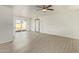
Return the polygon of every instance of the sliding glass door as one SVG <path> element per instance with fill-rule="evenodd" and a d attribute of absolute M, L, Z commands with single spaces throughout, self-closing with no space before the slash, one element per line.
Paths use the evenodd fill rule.
<path fill-rule="evenodd" d="M 15 19 L 15 31 L 18 32 L 25 31 L 29 31 L 40 32 L 40 19 L 25 18 L 17 17 Z"/>
<path fill-rule="evenodd" d="M 27 30 L 27 25 L 26 20 L 25 20 L 21 18 L 21 20 L 19 17 L 17 20 L 16 18 L 16 22 L 15 25 L 16 23 L 15 28 L 16 32 L 25 31 Z"/>

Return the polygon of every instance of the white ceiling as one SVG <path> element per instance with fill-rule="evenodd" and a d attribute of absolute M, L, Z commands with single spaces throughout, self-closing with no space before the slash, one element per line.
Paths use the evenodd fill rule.
<path fill-rule="evenodd" d="M 14 8 L 15 10 L 15 14 L 17 15 L 26 16 L 27 13 L 27 16 L 31 16 L 29 15 L 34 16 L 40 15 L 40 16 L 44 15 L 42 11 L 38 9 L 41 9 L 38 7 L 35 6 L 37 5 L 5 5 L 8 7 Z M 53 14 L 64 12 L 75 12 L 75 11 L 79 12 L 79 5 L 52 5 L 54 6 L 50 7 L 54 9 L 54 11 L 49 11 L 44 14 L 50 14 L 48 15 Z"/>
<path fill-rule="evenodd" d="M 54 8 L 56 10 L 66 9 L 71 10 L 79 10 L 79 5 L 54 5 L 50 8 Z M 34 10 L 38 10 L 40 8 L 35 6 L 37 5 L 3 5 L 9 7 L 10 7 L 14 8 L 12 7 L 19 6 L 25 6 L 25 8 L 28 7 L 33 10 L 34 8 Z"/>

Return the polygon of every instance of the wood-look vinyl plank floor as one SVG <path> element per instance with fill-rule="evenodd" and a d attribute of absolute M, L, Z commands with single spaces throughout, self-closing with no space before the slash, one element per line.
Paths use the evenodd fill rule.
<path fill-rule="evenodd" d="M 73 39 L 59 36 L 46 34 L 42 33 L 28 32 L 17 32 L 15 35 L 15 39 L 13 41 L 1 44 L 0 45 L 0 53 L 78 53 L 79 51 L 79 40 L 77 39 Z"/>

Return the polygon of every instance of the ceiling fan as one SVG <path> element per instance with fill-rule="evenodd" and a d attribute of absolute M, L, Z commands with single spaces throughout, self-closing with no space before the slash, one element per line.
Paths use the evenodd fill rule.
<path fill-rule="evenodd" d="M 40 9 L 44 12 L 45 12 L 49 10 L 49 11 L 53 11 L 55 9 L 49 8 L 53 6 L 51 5 L 41 5 L 36 7 L 42 8 Z"/>

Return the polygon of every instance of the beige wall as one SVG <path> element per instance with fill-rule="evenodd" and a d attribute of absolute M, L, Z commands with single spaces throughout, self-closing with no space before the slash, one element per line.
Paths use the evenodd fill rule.
<path fill-rule="evenodd" d="M 16 17 L 29 17 L 30 12 L 28 11 L 30 11 L 29 6 L 23 5 L 15 5 L 13 8 L 15 18 Z"/>
<path fill-rule="evenodd" d="M 5 6 L 0 6 L 0 43 L 2 43 L 10 41 L 14 38 L 12 38 L 13 36 L 13 13 L 12 8 Z"/>

